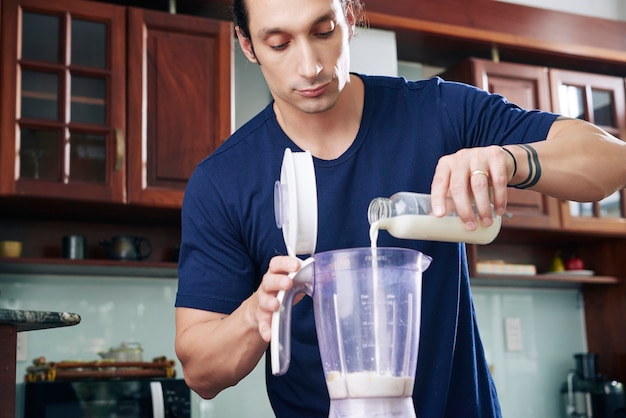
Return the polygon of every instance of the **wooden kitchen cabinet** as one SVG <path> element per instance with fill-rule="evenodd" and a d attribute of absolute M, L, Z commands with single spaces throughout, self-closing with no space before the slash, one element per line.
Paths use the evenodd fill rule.
<path fill-rule="evenodd" d="M 550 83 L 553 100 L 553 111 L 569 117 L 582 119 L 592 122 L 622 140 L 626 140 L 626 104 L 624 79 L 619 77 L 585 73 L 581 72 L 552 69 L 550 73 Z M 569 230 L 614 233 L 626 233 L 626 189 L 615 193 L 599 202 L 580 203 L 576 202 L 561 202 L 561 219 L 563 228 Z"/>
<path fill-rule="evenodd" d="M 125 198 L 124 138 L 126 117 L 125 76 L 125 9 L 106 4 L 72 1 L 2 0 L 2 110 L 0 146 L 0 194 L 55 197 L 95 201 L 123 202 Z"/>
<path fill-rule="evenodd" d="M 548 72 L 548 68 L 520 64 L 502 63 L 481 59 L 469 59 L 441 74 L 442 78 L 452 81 L 459 81 L 474 85 L 484 90 L 502 95 L 510 101 L 526 109 L 537 109 L 550 111 L 551 105 Z M 548 196 L 529 190 L 522 190 L 509 188 L 507 210 L 512 214 L 512 218 L 503 218 L 503 225 L 514 227 L 551 229 L 560 227 L 558 200 Z"/>
<path fill-rule="evenodd" d="M 77 0 L 46 1 L 40 0 L 4 0 L 2 4 L 2 110 L 0 150 L 0 195 L 52 198 L 58 200 L 100 202 L 180 209 L 184 187 L 196 163 L 216 148 L 231 132 L 230 70 L 232 37 L 229 23 L 207 19 Z"/>
<path fill-rule="evenodd" d="M 482 59 L 469 59 L 440 75 L 445 79 L 465 82 L 494 93 L 498 93 L 524 108 L 545 110 L 592 122 L 620 139 L 626 137 L 626 105 L 624 79 L 619 77 L 511 63 L 496 62 Z M 617 234 L 626 233 L 626 190 L 619 191 L 599 202 L 584 203 L 561 201 L 532 191 L 509 189 L 509 210 L 514 216 L 510 219 L 504 219 L 503 225 L 526 228 L 561 229 L 572 231 Z"/>
<path fill-rule="evenodd" d="M 178 16 L 131 7 L 129 11 L 128 57 L 128 203 L 180 208 L 187 181 L 198 162 L 213 151 L 231 133 L 231 67 L 232 35 L 230 23 L 187 16 Z"/>

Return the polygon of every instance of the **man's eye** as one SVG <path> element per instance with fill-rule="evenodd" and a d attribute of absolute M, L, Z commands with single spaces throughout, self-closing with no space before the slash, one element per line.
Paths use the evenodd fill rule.
<path fill-rule="evenodd" d="M 320 33 L 319 32 L 317 36 L 324 38 L 330 37 L 334 32 L 334 28 L 329 31 Z"/>
<path fill-rule="evenodd" d="M 288 46 L 288 43 L 281 43 L 283 44 L 274 45 L 270 45 L 270 49 L 278 51 L 283 50 Z"/>
<path fill-rule="evenodd" d="M 336 26 L 334 22 L 331 21 L 319 26 L 319 31 L 316 35 L 319 37 L 325 38 L 329 37 L 334 33 Z"/>

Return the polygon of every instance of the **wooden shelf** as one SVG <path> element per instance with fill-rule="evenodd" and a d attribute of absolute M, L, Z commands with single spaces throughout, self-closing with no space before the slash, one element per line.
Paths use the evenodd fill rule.
<path fill-rule="evenodd" d="M 622 281 L 616 277 L 608 276 L 582 276 L 580 275 L 563 273 L 558 275 L 552 274 L 539 274 L 535 276 L 537 280 L 544 280 L 558 282 L 571 282 L 591 284 L 618 284 Z"/>
<path fill-rule="evenodd" d="M 153 262 L 102 260 L 98 259 L 86 260 L 74 260 L 47 258 L 0 258 L 0 274 L 58 275 L 71 276 L 116 276 L 177 279 L 177 264 L 172 262 Z M 578 288 L 584 285 L 616 285 L 622 282 L 619 278 L 608 276 L 588 276 L 560 274 L 556 275 L 551 274 L 525 275 L 478 274 L 471 277 L 472 285 L 490 286 Z"/>
<path fill-rule="evenodd" d="M 584 285 L 616 285 L 621 283 L 621 279 L 610 276 L 585 276 L 564 273 L 562 274 L 514 275 L 486 274 L 478 274 L 471 277 L 471 285 L 488 286 L 530 287 L 553 288 L 578 288 Z"/>
<path fill-rule="evenodd" d="M 48 258 L 0 258 L 0 274 L 16 274 L 70 276 L 114 276 L 154 278 L 177 279 L 177 263 L 171 262 L 120 261 L 99 259 L 75 260 Z"/>

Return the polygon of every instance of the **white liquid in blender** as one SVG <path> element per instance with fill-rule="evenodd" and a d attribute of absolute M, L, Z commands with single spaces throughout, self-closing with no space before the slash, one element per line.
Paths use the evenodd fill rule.
<path fill-rule="evenodd" d="M 375 372 L 369 371 L 349 373 L 344 377 L 338 371 L 328 373 L 326 381 L 329 393 L 331 399 L 362 398 L 395 397 L 404 397 L 412 395 L 414 381 L 414 377 L 403 377 L 387 375 L 382 375 Z"/>

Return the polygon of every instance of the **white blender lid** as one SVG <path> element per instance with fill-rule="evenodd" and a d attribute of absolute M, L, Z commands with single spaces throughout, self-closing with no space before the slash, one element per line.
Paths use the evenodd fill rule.
<path fill-rule="evenodd" d="M 287 251 L 289 256 L 304 255 L 312 255 L 315 251 L 317 236 L 318 209 L 315 173 L 312 157 L 310 151 L 298 152 L 292 152 L 288 147 L 285 151 L 281 169 L 280 181 L 275 182 L 274 199 L 275 218 L 277 226 L 282 229 Z"/>

